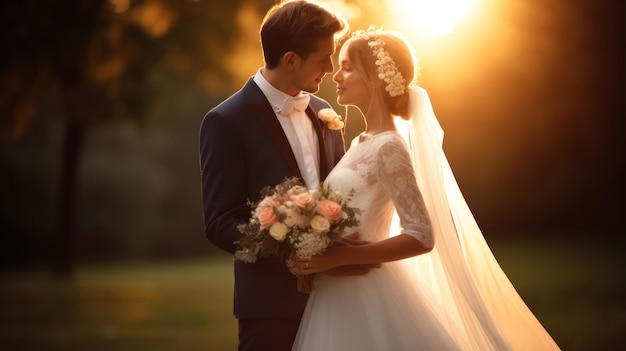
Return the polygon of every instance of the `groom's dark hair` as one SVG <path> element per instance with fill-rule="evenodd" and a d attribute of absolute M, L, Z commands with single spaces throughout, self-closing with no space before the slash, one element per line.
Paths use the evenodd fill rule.
<path fill-rule="evenodd" d="M 305 0 L 278 2 L 268 12 L 263 21 L 260 32 L 265 64 L 267 68 L 272 69 L 278 66 L 281 56 L 288 51 L 293 51 L 305 60 L 311 52 L 317 49 L 316 45 L 319 40 L 334 36 L 339 40 L 348 30 L 347 22 L 321 5 Z"/>

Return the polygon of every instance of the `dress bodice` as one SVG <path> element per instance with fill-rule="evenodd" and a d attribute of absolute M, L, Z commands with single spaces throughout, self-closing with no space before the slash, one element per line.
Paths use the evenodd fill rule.
<path fill-rule="evenodd" d="M 421 194 L 417 185 L 409 153 L 404 139 L 396 131 L 388 131 L 371 136 L 364 141 L 354 140 L 351 147 L 327 178 L 326 185 L 345 194 L 352 193 L 348 205 L 360 209 L 360 226 L 356 229 L 362 239 L 370 241 L 378 241 L 397 234 L 407 234 L 414 237 L 427 247 L 433 247 L 433 239 L 429 217 Z M 394 215 L 394 209 L 397 213 L 401 229 L 400 233 L 390 233 L 389 231 Z"/>

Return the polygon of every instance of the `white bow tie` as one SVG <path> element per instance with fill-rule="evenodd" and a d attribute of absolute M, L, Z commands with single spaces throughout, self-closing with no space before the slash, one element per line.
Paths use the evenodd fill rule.
<path fill-rule="evenodd" d="M 305 93 L 301 93 L 294 97 L 286 98 L 282 106 L 278 112 L 283 115 L 288 116 L 291 112 L 296 111 L 305 111 L 309 103 L 310 99 L 310 95 Z"/>

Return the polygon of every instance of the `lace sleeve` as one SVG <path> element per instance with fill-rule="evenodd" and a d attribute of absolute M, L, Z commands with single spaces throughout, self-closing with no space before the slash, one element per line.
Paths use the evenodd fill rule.
<path fill-rule="evenodd" d="M 397 142 L 387 142 L 380 147 L 378 154 L 378 180 L 382 185 L 391 198 L 393 202 L 400 220 L 401 234 L 407 234 L 412 236 L 422 243 L 426 248 L 432 248 L 434 245 L 431 222 L 421 193 L 417 185 L 410 157 L 407 149 L 403 141 L 398 140 Z"/>

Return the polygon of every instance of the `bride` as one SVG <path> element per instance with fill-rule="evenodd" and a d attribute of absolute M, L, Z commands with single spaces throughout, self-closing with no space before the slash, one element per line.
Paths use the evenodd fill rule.
<path fill-rule="evenodd" d="M 351 147 L 327 178 L 325 184 L 335 190 L 346 192 L 354 190 L 350 205 L 361 209 L 360 225 L 356 230 L 368 244 L 335 246 L 307 261 L 294 258 L 290 264 L 295 274 L 316 274 L 315 289 L 310 295 L 293 348 L 301 350 L 559 350 L 557 345 L 521 299 L 494 258 L 461 194 L 442 149 L 442 133 L 426 92 L 413 84 L 416 79 L 414 54 L 406 41 L 396 33 L 371 28 L 367 31 L 357 31 L 343 46 L 339 55 L 339 69 L 333 78 L 337 84 L 338 104 L 356 106 L 365 117 L 366 130 L 353 141 Z M 364 275 L 338 276 L 322 273 L 338 266 L 384 264 Z"/>

